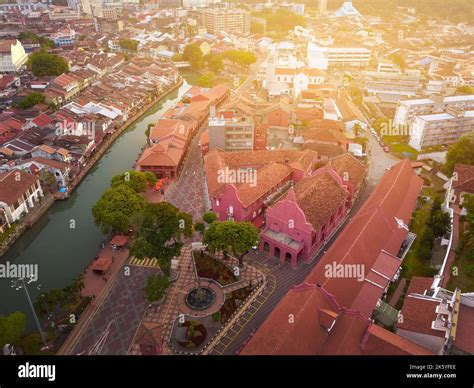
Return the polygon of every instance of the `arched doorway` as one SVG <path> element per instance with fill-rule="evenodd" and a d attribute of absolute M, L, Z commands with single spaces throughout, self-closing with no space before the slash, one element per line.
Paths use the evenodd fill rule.
<path fill-rule="evenodd" d="M 270 246 L 268 242 L 264 242 L 263 249 L 263 250 L 265 253 L 269 253 L 270 249 Z"/>
<path fill-rule="evenodd" d="M 280 259 L 281 253 L 281 252 L 279 247 L 275 247 L 274 252 L 274 257 L 278 259 Z"/>
<path fill-rule="evenodd" d="M 285 258 L 285 264 L 287 261 L 290 265 L 291 263 L 292 257 L 291 253 L 287 252 L 286 251 Z"/>

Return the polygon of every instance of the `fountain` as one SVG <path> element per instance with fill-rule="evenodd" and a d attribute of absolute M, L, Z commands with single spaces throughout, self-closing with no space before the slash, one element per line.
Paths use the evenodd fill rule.
<path fill-rule="evenodd" d="M 215 299 L 215 295 L 214 291 L 208 288 L 202 287 L 198 287 L 192 289 L 187 295 L 185 300 L 187 305 L 191 308 L 197 310 L 203 310 L 207 308 L 212 305 Z"/>

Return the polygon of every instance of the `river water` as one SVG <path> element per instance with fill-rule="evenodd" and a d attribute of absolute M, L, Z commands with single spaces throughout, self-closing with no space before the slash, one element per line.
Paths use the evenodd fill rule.
<path fill-rule="evenodd" d="M 79 276 L 98 252 L 104 240 L 104 236 L 94 224 L 91 209 L 94 204 L 109 186 L 111 177 L 131 169 L 139 155 L 142 147 L 146 141 L 145 134 L 148 124 L 156 122 L 190 87 L 185 80 L 181 87 L 154 105 L 150 110 L 127 129 L 106 152 L 67 200 L 56 202 L 40 220 L 30 229 L 25 232 L 0 260 L 0 264 L 7 261 L 18 264 L 38 264 L 38 282 L 29 284 L 28 289 L 33 300 L 40 291 L 63 287 Z M 34 321 L 24 291 L 11 288 L 11 281 L 7 279 L 0 279 L 0 315 L 5 315 L 15 311 L 23 311 L 28 317 L 28 329 L 34 329 Z M 75 228 L 69 227 L 75 223 Z"/>

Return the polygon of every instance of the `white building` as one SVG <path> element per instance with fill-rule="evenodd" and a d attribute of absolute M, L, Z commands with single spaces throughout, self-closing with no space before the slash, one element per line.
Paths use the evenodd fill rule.
<path fill-rule="evenodd" d="M 4 72 L 9 73 L 14 72 L 18 72 L 23 65 L 27 62 L 28 56 L 25 51 L 20 41 L 16 40 L 0 40 L 0 72 Z"/>
<path fill-rule="evenodd" d="M 458 108 L 465 111 L 470 110 L 474 110 L 474 95 L 459 95 L 457 96 L 450 96 L 446 97 L 436 96 L 432 98 L 418 99 L 400 101 L 395 114 L 394 121 L 394 125 L 410 125 L 416 116 L 433 114 L 445 112 L 447 108 L 451 107 Z"/>
<path fill-rule="evenodd" d="M 417 150 L 421 150 L 422 148 L 431 146 L 452 144 L 456 142 L 464 135 L 474 131 L 474 111 L 465 111 L 455 108 L 448 108 L 446 112 L 417 116 L 411 126 L 409 145 Z"/>
<path fill-rule="evenodd" d="M 23 215 L 28 214 L 30 210 L 36 206 L 40 198 L 44 196 L 39 179 L 37 176 L 16 169 L 0 174 L 0 217 L 2 224 L 2 229 L 6 222 L 7 226 L 12 223 L 18 221 Z"/>
<path fill-rule="evenodd" d="M 342 67 L 346 66 L 351 67 L 361 67 L 368 66 L 371 58 L 371 50 L 366 48 L 358 47 L 325 47 L 319 46 L 313 42 L 309 42 L 307 48 L 307 61 L 309 66 L 324 70 L 325 70 L 330 66 L 338 66 Z"/>

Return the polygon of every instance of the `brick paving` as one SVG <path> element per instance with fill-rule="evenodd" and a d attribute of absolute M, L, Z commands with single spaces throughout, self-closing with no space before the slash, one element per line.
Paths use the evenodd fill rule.
<path fill-rule="evenodd" d="M 162 325 L 164 335 L 163 354 L 173 354 L 172 350 L 166 345 L 170 338 L 174 323 L 180 314 L 194 314 L 197 312 L 192 312 L 184 302 L 184 296 L 188 293 L 190 289 L 196 286 L 198 277 L 195 271 L 190 246 L 183 247 L 181 256 L 179 259 L 179 277 L 170 287 L 167 292 L 165 302 L 155 309 L 147 310 L 142 322 L 153 323 Z M 252 266 L 246 264 L 240 274 L 240 281 L 221 288 L 223 295 L 244 287 L 251 283 L 254 284 L 262 280 L 262 273 Z M 218 304 L 222 304 L 223 300 L 217 298 L 216 302 L 206 310 L 199 312 L 199 316 L 212 314 Z M 238 265 L 238 260 L 234 258 L 230 258 L 224 261 L 221 256 L 215 258 L 229 267 L 233 268 Z M 139 344 L 132 344 L 129 354 L 136 355 L 140 354 Z M 205 280 L 201 280 L 205 286 L 208 282 Z"/>
<path fill-rule="evenodd" d="M 199 144 L 199 138 L 203 128 L 200 129 L 193 139 L 189 147 L 184 166 L 179 178 L 169 189 L 165 194 L 165 199 L 173 204 L 181 210 L 192 215 L 194 222 L 200 221 L 204 213 L 209 210 L 209 202 L 206 184 L 206 180 L 203 167 L 203 160 Z"/>
<path fill-rule="evenodd" d="M 159 273 L 159 269 L 142 267 L 130 267 L 130 272 L 128 276 L 124 271 L 120 273 L 101 305 L 98 307 L 88 325 L 75 345 L 71 354 L 88 355 L 86 354 L 120 355 L 126 354 L 134 334 L 139 325 L 148 304 L 145 297 L 144 290 L 147 277 Z"/>

